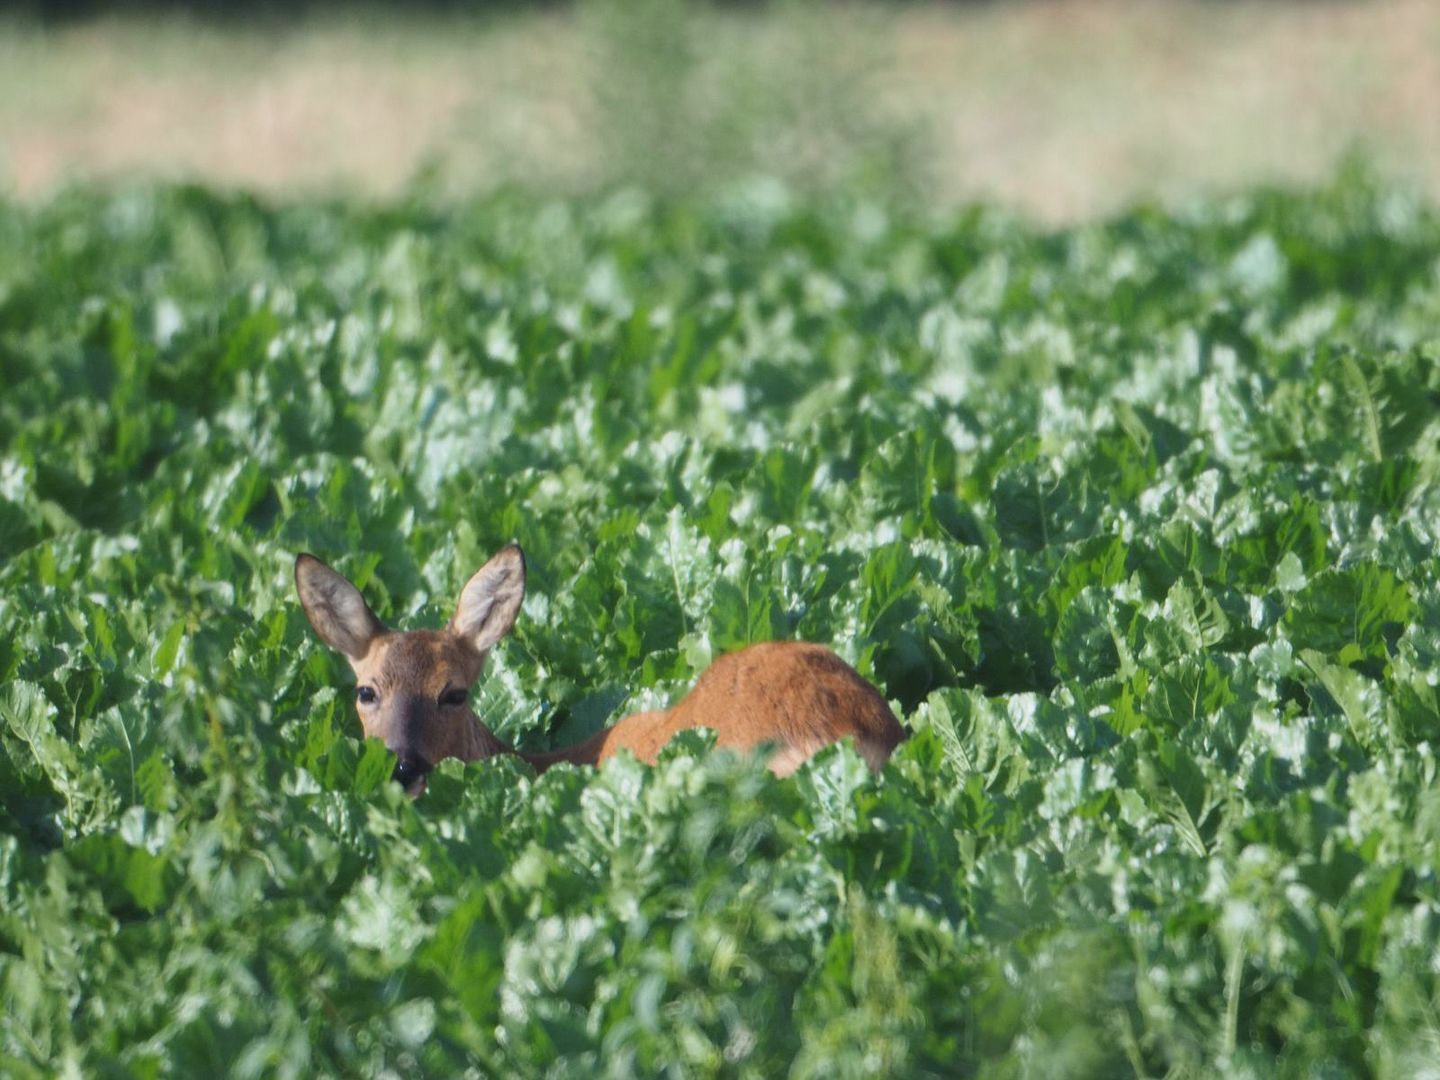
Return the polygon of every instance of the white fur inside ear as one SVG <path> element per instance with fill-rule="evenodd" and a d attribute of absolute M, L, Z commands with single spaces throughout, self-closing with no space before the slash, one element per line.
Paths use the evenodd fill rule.
<path fill-rule="evenodd" d="M 518 546 L 512 545 L 501 550 L 471 578 L 464 588 L 450 625 L 452 631 L 464 637 L 477 652 L 486 652 L 513 627 L 523 601 L 525 590 L 525 566 L 523 554 Z"/>
<path fill-rule="evenodd" d="M 385 632 L 383 625 L 368 607 L 358 589 L 341 575 L 313 556 L 301 555 L 297 560 L 295 571 L 297 591 L 308 619 L 319 637 L 328 645 L 354 661 L 365 657 L 374 638 Z"/>

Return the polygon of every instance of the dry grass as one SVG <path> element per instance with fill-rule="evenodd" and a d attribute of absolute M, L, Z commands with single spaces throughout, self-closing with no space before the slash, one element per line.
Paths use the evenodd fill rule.
<path fill-rule="evenodd" d="M 592 0 L 573 11 L 480 19 L 383 20 L 330 17 L 281 28 L 224 28 L 184 21 L 103 21 L 55 30 L 0 22 L 0 186 L 33 198 L 75 178 L 160 175 L 280 192 L 339 189 L 393 194 L 426 168 L 444 184 L 465 189 L 509 182 L 564 190 L 624 180 L 688 185 L 738 173 L 773 172 L 799 184 L 878 174 L 923 178 L 924 189 L 939 202 L 988 196 L 1050 221 L 1086 217 L 1143 197 L 1175 198 L 1261 180 L 1303 182 L 1323 177 L 1347 151 L 1361 150 L 1383 170 L 1440 193 L 1440 6 L 1425 0 L 1210 4 L 1149 0 L 884 8 L 789 2 L 759 13 L 685 15 L 674 0 Z"/>
<path fill-rule="evenodd" d="M 1048 218 L 1080 217 L 1144 196 L 1175 197 L 1257 181 L 1306 182 L 1326 175 L 1347 152 L 1362 152 L 1382 169 L 1440 192 L 1440 6 L 1420 0 L 1391 3 L 1053 3 L 983 9 L 971 19 L 956 19 L 939 10 L 917 13 L 900 27 L 896 93 L 934 102 L 927 110 L 949 194 L 999 194 Z"/>

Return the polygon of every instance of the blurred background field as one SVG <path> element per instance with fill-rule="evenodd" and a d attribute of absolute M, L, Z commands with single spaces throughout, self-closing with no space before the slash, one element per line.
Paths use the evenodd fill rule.
<path fill-rule="evenodd" d="M 675 0 L 582 0 L 573 4 L 391 7 L 310 6 L 301 15 L 236 3 L 155 8 L 92 2 L 65 18 L 23 7 L 0 17 L 0 191 L 34 200 L 76 179 L 184 179 L 275 194 L 390 196 L 420 181 L 437 192 L 468 193 L 507 185 L 568 194 L 630 182 L 651 190 L 694 190 L 763 174 L 799 190 L 833 186 L 894 189 L 939 208 L 982 197 L 1046 222 L 1072 222 L 1152 197 L 1171 201 L 1263 183 L 1312 184 L 1354 154 L 1385 178 L 1440 193 L 1440 5 L 1428 1 L 1216 3 L 1175 0 L 948 4 L 817 3 L 698 5 Z"/>

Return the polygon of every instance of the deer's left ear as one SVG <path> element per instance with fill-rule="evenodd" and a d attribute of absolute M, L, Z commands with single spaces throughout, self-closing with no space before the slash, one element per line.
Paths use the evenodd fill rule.
<path fill-rule="evenodd" d="M 524 598 L 526 571 L 523 553 L 518 545 L 512 544 L 503 548 L 475 573 L 463 589 L 456 611 L 449 625 L 451 631 L 465 639 L 476 652 L 485 653 L 513 627 Z"/>

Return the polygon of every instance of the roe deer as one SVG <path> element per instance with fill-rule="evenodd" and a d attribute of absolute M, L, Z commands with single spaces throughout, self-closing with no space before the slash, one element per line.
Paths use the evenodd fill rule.
<path fill-rule="evenodd" d="M 488 651 L 513 627 L 525 592 L 525 562 L 518 545 L 503 548 L 466 583 L 450 623 L 443 630 L 391 631 L 378 620 L 353 584 L 312 555 L 299 554 L 295 567 L 297 591 L 308 620 L 320 638 L 347 658 L 357 677 L 357 707 L 366 737 L 379 737 L 398 759 L 393 777 L 412 795 L 421 794 L 432 766 L 451 756 L 467 761 L 514 753 L 540 770 L 558 762 L 598 765 L 624 747 L 649 764 L 676 732 L 697 726 L 715 730 L 717 746 L 748 750 L 771 744 L 777 748 L 767 764 L 776 775 L 786 776 L 819 749 L 849 736 L 872 771 L 878 771 L 905 734 L 882 695 L 829 648 L 797 641 L 756 644 L 717 659 L 678 704 L 667 710 L 634 714 L 574 746 L 546 753 L 518 752 L 500 740 L 469 707 L 468 692 L 481 673 Z"/>

